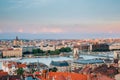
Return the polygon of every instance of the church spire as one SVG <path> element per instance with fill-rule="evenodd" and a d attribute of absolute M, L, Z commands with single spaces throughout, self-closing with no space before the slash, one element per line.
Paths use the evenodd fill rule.
<path fill-rule="evenodd" d="M 16 36 L 16 40 L 18 40 L 18 36 Z"/>

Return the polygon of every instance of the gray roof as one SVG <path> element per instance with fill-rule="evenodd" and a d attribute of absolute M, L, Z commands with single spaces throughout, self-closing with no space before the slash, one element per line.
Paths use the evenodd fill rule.
<path fill-rule="evenodd" d="M 69 66 L 68 62 L 66 61 L 51 61 L 50 65 L 55 66 L 63 67 L 64 66 Z"/>
<path fill-rule="evenodd" d="M 85 64 L 93 64 L 100 63 L 104 63 L 104 61 L 103 60 L 93 59 L 89 59 L 87 60 L 78 60 L 74 61 L 74 63 Z"/>

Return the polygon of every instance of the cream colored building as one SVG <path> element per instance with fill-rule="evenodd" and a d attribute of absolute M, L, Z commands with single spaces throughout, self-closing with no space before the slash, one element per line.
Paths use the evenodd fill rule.
<path fill-rule="evenodd" d="M 2 52 L 2 56 L 5 57 L 14 57 L 12 56 L 18 57 L 22 57 L 22 48 L 14 48 L 10 49 L 4 50 Z"/>
<path fill-rule="evenodd" d="M 63 45 L 56 45 L 55 49 L 56 47 L 56 49 L 60 49 L 67 46 Z"/>
<path fill-rule="evenodd" d="M 75 58 L 79 58 L 79 49 L 78 48 L 74 48 L 73 53 L 73 57 Z"/>
<path fill-rule="evenodd" d="M 44 51 L 50 50 L 53 51 L 55 50 L 55 46 L 53 45 L 49 45 L 47 46 L 41 46 L 40 49 Z"/>
<path fill-rule="evenodd" d="M 114 51 L 114 59 L 119 59 L 120 61 L 120 51 Z"/>
<path fill-rule="evenodd" d="M 79 45 L 75 45 L 73 48 L 73 57 L 76 59 L 80 58 L 79 57 L 79 52 L 80 54 L 79 49 Z"/>
<path fill-rule="evenodd" d="M 109 45 L 109 50 L 120 50 L 120 43 L 113 43 Z"/>

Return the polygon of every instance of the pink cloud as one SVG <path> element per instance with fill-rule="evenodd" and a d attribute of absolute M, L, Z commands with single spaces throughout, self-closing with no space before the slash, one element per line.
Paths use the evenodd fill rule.
<path fill-rule="evenodd" d="M 18 32 L 23 33 L 23 29 L 18 29 Z"/>
<path fill-rule="evenodd" d="M 32 34 L 43 33 L 63 33 L 65 31 L 61 28 L 59 27 L 29 27 L 29 29 L 24 28 L 24 31 L 28 33 L 34 33 Z"/>
<path fill-rule="evenodd" d="M 69 25 L 63 25 L 65 24 L 61 25 L 50 25 L 52 24 L 48 25 L 32 24 L 8 24 L 10 25 L 4 24 L 0 25 L 0 32 L 17 32 L 24 33 L 24 32 L 27 33 L 31 33 L 35 34 L 40 33 L 82 33 L 80 32 L 85 33 L 97 33 L 95 32 L 100 33 L 105 33 L 103 32 L 108 33 L 120 33 L 120 23 L 118 22 L 114 23 L 116 22 L 112 23 L 105 23 L 101 24 L 103 23 L 99 24 L 85 24 Z M 7 29 L 9 28 L 9 31 Z M 8 27 L 9 25 L 10 27 Z"/>
<path fill-rule="evenodd" d="M 51 27 L 47 28 L 45 27 L 44 29 L 44 26 L 41 30 L 41 32 L 46 32 L 50 33 L 48 32 L 53 33 L 59 33 L 63 32 L 63 29 L 59 28 L 55 27 L 57 28 L 53 28 Z"/>

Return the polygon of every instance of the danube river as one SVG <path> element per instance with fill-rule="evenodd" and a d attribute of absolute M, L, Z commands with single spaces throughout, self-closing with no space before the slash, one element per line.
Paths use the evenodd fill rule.
<path fill-rule="evenodd" d="M 71 57 L 54 57 L 40 58 L 24 58 L 21 60 L 15 60 L 15 61 L 19 61 L 23 63 L 26 62 L 26 63 L 35 62 L 40 62 L 45 64 L 49 66 L 50 62 L 53 61 L 60 61 L 69 60 L 73 60 L 73 59 L 72 55 Z M 104 56 L 105 57 L 101 56 L 97 55 L 99 56 L 87 55 L 81 55 L 79 56 L 84 58 L 82 59 L 88 59 L 101 58 L 107 58 L 108 56 L 111 57 L 114 55 L 106 55 L 106 57 Z M 4 60 L 10 60 L 12 59 L 9 58 L 5 59 L 0 59 L 1 61 Z M 2 62 L 0 62 L 0 70 L 2 67 Z M 13 60 L 14 62 L 14 58 Z"/>

